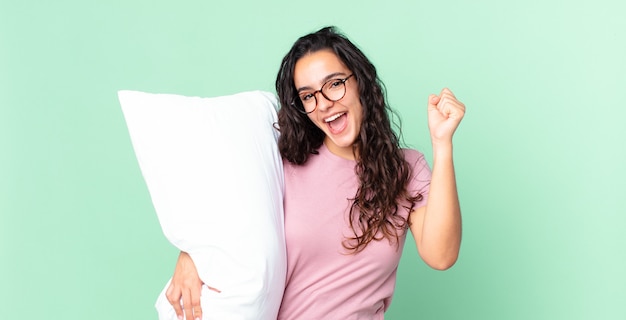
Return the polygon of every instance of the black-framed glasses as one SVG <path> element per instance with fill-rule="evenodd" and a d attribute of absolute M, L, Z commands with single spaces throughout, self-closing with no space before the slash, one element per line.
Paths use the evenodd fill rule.
<path fill-rule="evenodd" d="M 351 74 L 344 79 L 331 79 L 325 82 L 319 90 L 313 91 L 304 91 L 299 93 L 299 97 L 291 104 L 304 114 L 309 114 L 315 111 L 317 107 L 317 92 L 321 93 L 323 97 L 330 101 L 336 102 L 345 96 L 346 90 L 345 82 L 355 74 Z"/>

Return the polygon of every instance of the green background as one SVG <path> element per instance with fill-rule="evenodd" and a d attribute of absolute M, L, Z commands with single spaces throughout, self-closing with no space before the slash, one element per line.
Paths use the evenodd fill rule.
<path fill-rule="evenodd" d="M 455 155 L 464 222 L 464 239 L 459 262 L 447 272 L 428 270 L 409 243 L 400 265 L 397 290 L 387 319 L 626 319 L 626 210 L 623 204 L 626 188 L 626 125 L 622 122 L 626 114 L 626 9 L 621 0 L 575 1 L 292 1 L 49 1 L 0 1 L 0 319 L 156 319 L 153 303 L 173 270 L 177 252 L 163 237 L 134 155 L 116 95 L 117 90 L 126 89 L 205 96 L 215 96 L 256 89 L 274 91 L 273 83 L 281 58 L 298 37 L 328 24 L 337 25 L 370 56 L 387 86 L 391 105 L 401 113 L 405 143 L 431 156 L 425 115 L 427 95 L 448 85 L 467 106 L 467 113 L 455 139 Z"/>

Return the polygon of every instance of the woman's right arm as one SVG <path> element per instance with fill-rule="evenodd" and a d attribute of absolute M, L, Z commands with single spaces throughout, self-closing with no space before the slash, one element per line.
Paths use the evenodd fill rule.
<path fill-rule="evenodd" d="M 200 300 L 201 291 L 203 283 L 199 277 L 197 270 L 194 263 L 189 254 L 181 251 L 175 269 L 170 285 L 166 292 L 167 299 L 175 310 L 178 319 L 183 320 L 183 308 L 186 319 L 191 319 L 198 320 L 202 319 L 202 312 Z M 182 308 L 181 305 L 181 297 L 182 299 Z"/>

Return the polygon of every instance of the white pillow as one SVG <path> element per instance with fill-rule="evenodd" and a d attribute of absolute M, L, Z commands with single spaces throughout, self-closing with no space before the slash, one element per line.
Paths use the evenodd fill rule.
<path fill-rule="evenodd" d="M 275 129 L 277 101 L 273 94 L 258 91 L 213 98 L 190 97 L 168 94 L 156 94 L 134 91 L 119 91 L 118 95 L 136 155 L 164 233 L 168 240 L 179 249 L 190 254 L 204 283 L 222 291 L 218 293 L 203 286 L 201 300 L 205 319 L 276 319 L 283 293 L 286 274 L 286 256 L 284 239 L 282 162 L 277 146 L 278 133 Z M 157 300 L 156 306 L 161 320 L 177 320 L 174 310 L 164 296 L 165 288 Z"/>

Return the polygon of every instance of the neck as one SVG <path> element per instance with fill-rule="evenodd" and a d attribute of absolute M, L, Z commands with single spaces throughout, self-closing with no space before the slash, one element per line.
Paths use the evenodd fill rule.
<path fill-rule="evenodd" d="M 348 160 L 356 160 L 357 158 L 357 151 L 354 145 L 353 145 L 349 147 L 340 147 L 331 142 L 327 137 L 324 141 L 324 143 L 330 152 L 335 155 Z"/>

